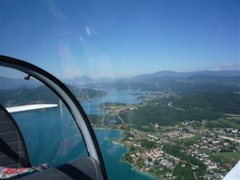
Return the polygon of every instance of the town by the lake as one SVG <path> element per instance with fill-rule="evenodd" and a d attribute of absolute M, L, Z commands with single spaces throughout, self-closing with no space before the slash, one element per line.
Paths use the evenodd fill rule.
<path fill-rule="evenodd" d="M 140 172 L 146 172 L 156 177 L 167 179 L 176 179 L 187 176 L 191 179 L 222 179 L 226 174 L 237 162 L 240 158 L 240 133 L 238 129 L 234 128 L 207 128 L 210 124 L 204 120 L 200 122 L 192 121 L 188 121 L 171 126 L 162 127 L 157 124 L 150 124 L 146 127 L 151 131 L 148 132 L 137 130 L 128 125 L 116 125 L 115 128 L 122 130 L 125 136 L 122 140 L 114 139 L 110 139 L 127 147 L 128 147 L 128 152 L 123 156 L 123 160 L 129 163 Z"/>
<path fill-rule="evenodd" d="M 240 117 L 232 114 L 225 114 L 224 118 L 219 118 L 211 121 L 202 119 L 197 121 L 193 120 L 186 120 L 170 125 L 160 125 L 157 123 L 150 123 L 146 125 L 137 127 L 133 124 L 124 123 L 124 120 L 118 115 L 122 112 L 128 113 L 140 107 L 137 105 L 117 104 L 108 103 L 101 107 L 109 114 L 114 115 L 119 121 L 119 123 L 112 123 L 111 128 L 122 130 L 124 134 L 124 139 L 109 139 L 112 141 L 119 143 L 128 148 L 128 152 L 122 156 L 122 160 L 132 165 L 137 171 L 149 174 L 155 178 L 164 179 L 221 179 L 230 171 L 240 158 L 240 133 L 239 129 L 240 123 Z M 163 96 L 164 93 L 159 93 L 153 97 L 141 97 L 145 102 L 141 106 L 156 102 L 156 99 L 167 98 L 173 97 L 175 95 L 168 92 Z M 175 109 L 170 102 L 168 105 Z"/>

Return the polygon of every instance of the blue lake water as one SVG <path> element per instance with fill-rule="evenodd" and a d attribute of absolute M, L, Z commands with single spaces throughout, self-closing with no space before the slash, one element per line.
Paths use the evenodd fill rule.
<path fill-rule="evenodd" d="M 97 137 L 98 141 L 99 141 L 106 167 L 109 178 L 109 179 L 116 180 L 152 180 L 154 179 L 149 176 L 147 176 L 139 173 L 134 170 L 133 170 L 132 166 L 126 163 L 121 160 L 123 154 L 127 152 L 127 148 L 124 147 L 118 144 L 111 142 L 113 141 L 106 140 L 107 137 L 116 138 L 121 138 L 122 136 L 121 131 L 113 130 L 95 130 Z"/>
<path fill-rule="evenodd" d="M 51 166 L 55 166 L 87 155 L 85 147 L 78 129 L 70 114 L 67 110 L 62 111 L 58 108 L 52 108 L 54 109 L 39 110 L 17 113 L 13 114 L 23 134 L 28 149 L 31 162 L 35 166 L 43 163 L 47 163 Z M 99 130 L 98 128 L 95 132 L 101 149 L 108 175 L 110 180 L 152 180 L 152 178 L 136 171 L 128 164 L 121 160 L 123 154 L 127 152 L 127 148 L 106 139 L 109 138 L 122 138 L 122 134 L 121 131 L 113 130 Z M 92 102 L 92 105 L 97 105 L 91 111 L 90 104 L 87 110 L 85 106 L 85 110 L 88 114 L 93 113 L 101 114 L 101 110 L 96 107 L 101 103 L 106 102 L 119 102 L 132 104 L 139 103 L 137 95 L 133 95 L 131 91 L 121 91 L 117 92 L 111 91 L 111 93 L 104 97 L 105 99 L 98 98 Z"/>
<path fill-rule="evenodd" d="M 85 102 L 87 101 L 80 102 L 87 114 L 103 114 L 103 113 L 99 107 L 100 104 L 107 102 L 114 102 L 132 104 L 137 104 L 141 102 L 142 101 L 138 99 L 139 94 L 138 96 L 137 93 L 143 93 L 139 91 L 139 92 L 136 93 L 136 91 L 128 90 L 116 90 L 112 89 L 114 90 L 109 91 L 107 95 L 102 97 L 94 98 L 92 102 Z"/>

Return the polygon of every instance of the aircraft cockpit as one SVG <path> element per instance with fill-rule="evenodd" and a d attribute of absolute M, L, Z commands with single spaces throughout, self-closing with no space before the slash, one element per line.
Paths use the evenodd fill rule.
<path fill-rule="evenodd" d="M 107 179 L 107 175 L 101 153 L 92 128 L 84 111 L 74 96 L 64 84 L 53 76 L 45 71 L 33 65 L 23 61 L 3 56 L 0 59 L 1 76 L 2 80 L 0 110 L 0 179 L 87 179 L 98 180 Z"/>

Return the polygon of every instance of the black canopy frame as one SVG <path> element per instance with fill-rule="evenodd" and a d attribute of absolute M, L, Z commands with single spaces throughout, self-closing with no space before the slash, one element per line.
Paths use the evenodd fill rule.
<path fill-rule="evenodd" d="M 78 101 L 69 89 L 59 80 L 57 78 L 46 71 L 32 64 L 25 61 L 6 56 L 0 55 L 0 66 L 1 66 L 18 70 L 27 74 L 25 78 L 29 79 L 31 76 L 35 78 L 40 81 L 52 90 L 65 104 L 68 109 L 72 115 L 77 125 L 82 136 L 87 149 L 88 155 L 99 163 L 104 179 L 106 180 L 108 179 L 102 155 L 95 135 L 87 116 L 84 111 L 82 107 Z"/>

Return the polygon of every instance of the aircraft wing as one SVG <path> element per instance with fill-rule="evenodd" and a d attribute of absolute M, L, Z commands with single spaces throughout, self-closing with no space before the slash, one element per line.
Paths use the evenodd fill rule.
<path fill-rule="evenodd" d="M 32 104 L 30 105 L 25 105 L 12 107 L 6 108 L 9 113 L 13 113 L 18 112 L 28 111 L 42 109 L 51 108 L 58 107 L 58 105 L 56 104 Z"/>
<path fill-rule="evenodd" d="M 240 161 L 238 161 L 238 163 L 230 170 L 231 171 L 227 173 L 227 175 L 222 179 L 225 180 L 239 180 L 240 178 Z"/>

